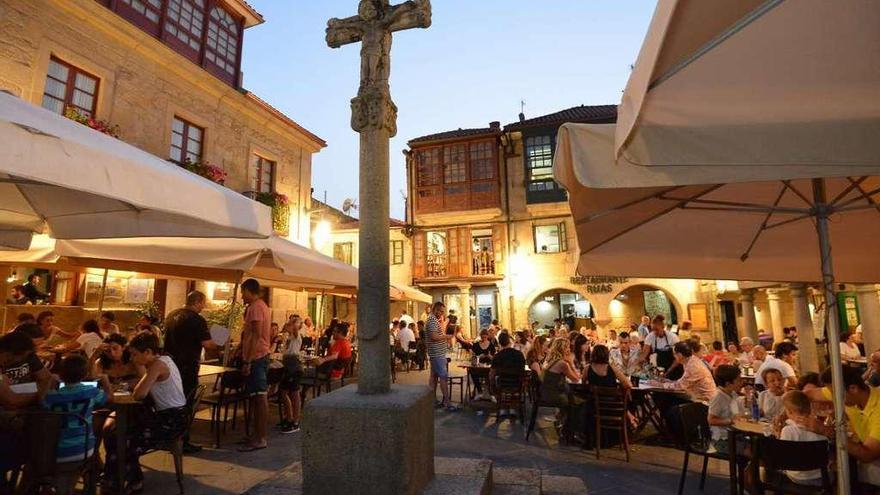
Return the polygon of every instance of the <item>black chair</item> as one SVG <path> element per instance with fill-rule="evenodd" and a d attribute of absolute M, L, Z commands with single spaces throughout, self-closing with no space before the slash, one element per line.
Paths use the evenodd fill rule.
<path fill-rule="evenodd" d="M 550 402 L 543 400 L 541 390 L 541 381 L 539 375 L 533 375 L 529 381 L 530 393 L 532 398 L 531 409 L 531 415 L 529 425 L 526 434 L 526 442 L 528 440 L 535 427 L 537 419 L 538 411 L 540 407 L 551 407 L 555 409 L 563 409 L 563 412 L 567 417 L 570 412 L 569 408 L 561 406 L 561 405 L 555 402 Z M 569 436 L 568 432 L 564 432 L 566 436 Z"/>
<path fill-rule="evenodd" d="M 684 452 L 683 464 L 678 491 L 679 495 L 683 493 L 688 467 L 690 454 L 703 456 L 703 463 L 700 482 L 700 490 L 704 490 L 709 458 L 728 460 L 728 456 L 720 453 L 711 448 L 711 435 L 708 423 L 708 407 L 700 403 L 688 403 L 676 406 L 680 420 L 680 437 L 675 439 L 678 445 Z M 740 479 L 744 478 L 740 474 Z"/>
<path fill-rule="evenodd" d="M 187 403 L 192 405 L 187 411 L 186 429 L 169 441 L 153 446 L 144 453 L 145 455 L 152 452 L 161 451 L 169 452 L 173 458 L 175 469 L 176 479 L 179 489 L 179 494 L 184 494 L 183 478 L 184 474 L 183 469 L 183 439 L 186 432 L 189 431 L 194 420 L 197 409 L 196 405 L 201 402 L 207 388 L 205 384 L 201 384 L 193 390 L 191 397 L 189 397 Z"/>
<path fill-rule="evenodd" d="M 498 369 L 495 373 L 495 383 L 491 384 L 496 400 L 496 422 L 500 420 L 500 411 L 503 409 L 516 409 L 523 423 L 525 417 L 524 410 L 526 394 L 526 373 L 522 370 L 504 370 Z"/>
<path fill-rule="evenodd" d="M 625 452 L 627 463 L 630 459 L 627 410 L 628 411 L 628 392 L 620 387 L 605 387 L 593 386 L 591 389 L 594 400 L 595 430 L 595 443 L 596 459 L 600 458 L 601 439 L 603 431 L 610 431 L 617 432 L 621 439 L 621 446 Z"/>
<path fill-rule="evenodd" d="M 453 394 L 454 387 L 459 387 L 460 394 L 460 403 L 464 403 L 464 389 L 466 376 L 453 376 L 449 374 L 449 365 L 451 362 L 451 358 L 447 358 L 446 368 L 447 370 L 447 384 L 449 392 L 450 400 Z"/>
<path fill-rule="evenodd" d="M 245 428 L 248 429 L 248 398 L 245 394 L 245 377 L 237 370 L 225 372 L 219 375 L 215 384 L 216 391 L 205 397 L 201 398 L 200 402 L 211 407 L 211 430 L 215 432 L 215 447 L 220 448 L 221 428 L 221 410 L 223 414 L 222 427 L 224 434 L 229 418 L 230 405 L 233 409 L 232 428 L 235 429 L 238 407 L 242 402 L 245 416 Z"/>
<path fill-rule="evenodd" d="M 808 442 L 785 441 L 773 438 L 761 437 L 758 446 L 760 454 L 759 458 L 765 467 L 766 479 L 761 480 L 761 489 L 771 489 L 775 494 L 794 494 L 798 495 L 815 494 L 832 494 L 836 491 L 828 469 L 830 459 L 829 442 L 824 440 Z M 792 481 L 782 472 L 786 470 L 797 471 L 806 471 L 817 470 L 821 472 L 822 486 L 817 486 L 798 484 Z"/>
<path fill-rule="evenodd" d="M 304 404 L 308 389 L 311 389 L 313 398 L 320 396 L 322 389 L 327 388 L 329 392 L 330 382 L 330 373 L 333 368 L 335 361 L 323 363 L 316 368 L 313 375 L 303 376 L 300 382 L 301 396 Z"/>

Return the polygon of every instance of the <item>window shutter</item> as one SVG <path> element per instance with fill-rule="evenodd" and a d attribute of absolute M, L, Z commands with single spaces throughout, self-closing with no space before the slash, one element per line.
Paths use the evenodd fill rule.
<path fill-rule="evenodd" d="M 419 231 L 414 234 L 413 239 L 413 278 L 417 279 L 426 277 L 426 268 L 425 264 L 426 260 L 426 235 L 424 231 Z"/>
<path fill-rule="evenodd" d="M 472 238 L 470 229 L 464 227 L 458 229 L 459 245 L 459 254 L 460 252 L 458 271 L 460 277 L 468 277 L 472 275 L 473 250 L 472 247 Z"/>
<path fill-rule="evenodd" d="M 505 240 L 506 228 L 506 224 L 495 224 L 492 228 L 492 243 L 495 274 L 500 275 L 504 273 L 504 255 L 506 251 L 506 244 Z"/>
<path fill-rule="evenodd" d="M 559 225 L 559 238 L 560 252 L 564 252 L 568 250 L 568 242 L 566 222 L 562 221 Z"/>
<path fill-rule="evenodd" d="M 459 239 L 460 235 L 459 229 L 452 228 L 447 231 L 447 248 L 448 252 L 447 265 L 447 277 L 456 277 L 461 276 L 460 265 L 461 252 Z"/>

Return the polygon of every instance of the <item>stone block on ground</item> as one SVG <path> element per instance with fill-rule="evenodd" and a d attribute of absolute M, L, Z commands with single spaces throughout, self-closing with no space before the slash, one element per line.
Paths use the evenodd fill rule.
<path fill-rule="evenodd" d="M 542 491 L 543 495 L 572 495 L 576 494 L 583 495 L 588 493 L 587 489 L 582 479 L 574 477 L 543 475 L 542 478 Z"/>
<path fill-rule="evenodd" d="M 434 423 L 433 398 L 430 390 L 424 386 L 393 385 L 387 394 L 357 395 L 356 385 L 350 385 L 307 402 L 305 407 L 303 426 L 303 492 L 312 495 L 358 494 L 363 495 L 416 495 L 422 492 L 434 475 Z"/>
<path fill-rule="evenodd" d="M 434 462 L 435 470 L 435 477 L 424 491 L 422 495 L 490 495 L 492 487 L 492 461 L 483 459 L 437 457 Z"/>
<path fill-rule="evenodd" d="M 523 468 L 497 467 L 493 467 L 493 482 L 495 486 L 504 485 L 509 485 L 541 487 L 541 471 L 537 469 Z"/>

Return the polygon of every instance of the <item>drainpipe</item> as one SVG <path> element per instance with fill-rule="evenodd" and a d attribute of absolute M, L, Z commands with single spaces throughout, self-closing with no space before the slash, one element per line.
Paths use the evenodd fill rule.
<path fill-rule="evenodd" d="M 510 193 L 507 160 L 510 157 L 515 156 L 511 133 L 506 131 L 501 136 L 501 145 L 502 172 L 504 184 L 504 211 L 508 242 L 506 244 L 508 283 L 509 296 L 508 305 L 509 318 L 511 330 L 515 332 L 515 302 L 514 287 L 512 269 L 512 254 L 511 245 L 515 242 L 519 243 L 516 238 L 510 211 Z"/>

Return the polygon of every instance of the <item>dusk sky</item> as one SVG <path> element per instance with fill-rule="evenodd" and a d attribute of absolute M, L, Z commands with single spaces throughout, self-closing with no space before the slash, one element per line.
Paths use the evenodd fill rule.
<path fill-rule="evenodd" d="M 403 220 L 406 185 L 404 150 L 408 140 L 422 135 L 460 128 L 486 127 L 490 121 L 499 120 L 504 125 L 515 122 L 523 99 L 527 119 L 581 104 L 617 104 L 649 23 L 656 2 L 645 0 L 433 0 L 433 24 L 428 30 L 410 30 L 394 34 L 391 62 L 391 94 L 399 109 L 398 134 L 391 142 L 391 215 Z M 244 86 L 286 113 L 297 122 L 327 141 L 328 147 L 314 156 L 312 182 L 315 197 L 322 199 L 326 190 L 329 204 L 339 208 L 345 199 L 358 197 L 358 137 L 350 127 L 350 100 L 358 89 L 360 44 L 334 49 L 327 48 L 324 38 L 327 19 L 353 15 L 357 8 L 357 0 L 249 0 L 266 19 L 265 24 L 246 30 L 243 64 Z"/>

